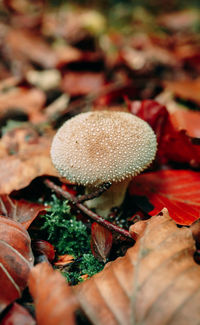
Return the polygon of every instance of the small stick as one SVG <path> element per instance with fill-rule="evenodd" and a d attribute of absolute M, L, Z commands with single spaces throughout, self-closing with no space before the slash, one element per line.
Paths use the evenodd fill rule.
<path fill-rule="evenodd" d="M 81 203 L 87 200 L 91 200 L 91 199 L 99 197 L 102 193 L 109 189 L 111 185 L 111 183 L 106 183 L 104 184 L 95 191 L 89 194 L 82 195 L 78 197 L 75 197 L 75 199 L 74 203 Z"/>
<path fill-rule="evenodd" d="M 71 194 L 70 193 L 65 191 L 60 187 L 56 185 L 52 182 L 49 180 L 47 179 L 43 182 L 45 182 L 46 186 L 50 188 L 56 192 L 56 193 L 61 195 L 65 198 L 70 201 L 74 204 L 76 204 L 77 207 L 88 216 L 104 227 L 113 232 L 117 233 L 122 236 L 129 240 L 133 240 L 132 236 L 130 235 L 129 231 L 126 230 L 117 226 L 106 220 L 89 209 L 84 205 L 81 203 L 77 202 L 76 197 L 75 197 Z"/>

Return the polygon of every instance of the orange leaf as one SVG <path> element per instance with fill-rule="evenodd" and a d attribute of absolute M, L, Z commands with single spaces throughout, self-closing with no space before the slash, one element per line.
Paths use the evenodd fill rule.
<path fill-rule="evenodd" d="M 200 138 L 200 112 L 190 110 L 186 109 L 178 109 L 176 110 L 170 114 L 170 118 L 174 126 L 177 130 L 186 130 L 186 132 L 189 136 L 193 137 Z"/>
<path fill-rule="evenodd" d="M 93 92 L 98 91 L 103 87 L 104 83 L 104 76 L 102 73 L 86 72 L 78 72 L 68 71 L 64 76 L 62 81 L 61 86 L 64 92 L 66 92 L 73 96 L 81 95 L 85 95 L 90 93 Z M 76 85 L 76 87 L 73 86 Z"/>
<path fill-rule="evenodd" d="M 31 271 L 29 279 L 29 288 L 30 292 L 34 299 L 35 303 L 37 324 L 40 325 L 53 325 L 57 324 L 62 325 L 75 325 L 75 320 L 74 313 L 78 305 L 75 296 L 73 295 L 71 287 L 68 286 L 64 277 L 58 271 L 54 271 L 50 265 L 45 262 L 43 262 L 34 267 Z"/>
<path fill-rule="evenodd" d="M 74 290 L 82 308 L 92 324 L 127 325 L 139 324 L 148 325 L 152 324 L 157 325 L 161 325 L 194 324 L 198 323 L 200 315 L 199 304 L 200 295 L 199 291 L 200 281 L 200 267 L 194 262 L 193 255 L 195 250 L 195 246 L 190 228 L 178 228 L 168 214 L 167 209 L 163 209 L 161 213 L 147 221 L 140 221 L 145 225 L 141 229 L 140 237 L 135 246 L 129 249 L 126 255 L 109 264 L 104 270 L 90 279 L 79 285 L 74 287 Z"/>
<path fill-rule="evenodd" d="M 133 226 L 133 230 L 139 236 L 135 246 L 129 249 L 124 257 L 120 257 L 115 261 L 107 264 L 103 271 L 82 283 L 72 288 L 81 308 L 92 324 L 126 325 L 141 324 L 147 325 L 152 324 L 158 325 L 194 324 L 198 323 L 200 315 L 199 305 L 200 267 L 195 262 L 193 258 L 195 247 L 191 228 L 178 228 L 165 207 L 159 214 L 146 221 L 140 221 Z M 75 309 L 70 306 L 71 298 L 66 299 L 69 288 L 60 277 L 57 271 L 53 271 L 49 265 L 42 263 L 34 268 L 31 273 L 30 288 L 36 302 L 36 312 L 39 325 L 70 324 L 67 319 Z"/>
<path fill-rule="evenodd" d="M 174 81 L 165 81 L 164 84 L 166 88 L 166 89 L 171 91 L 177 96 L 184 99 L 193 101 L 197 103 L 198 104 L 200 104 L 200 78 L 196 79 L 190 79 Z"/>
<path fill-rule="evenodd" d="M 12 191 L 21 189 L 29 185 L 32 180 L 37 177 L 45 175 L 58 176 L 57 172 L 53 166 L 51 161 L 49 152 L 52 139 L 52 135 L 44 136 L 38 136 L 37 134 L 33 134 L 32 129 L 28 128 L 18 128 L 6 133 L 2 138 L 0 142 L 0 172 L 1 176 L 0 181 L 0 194 L 10 194 Z"/>

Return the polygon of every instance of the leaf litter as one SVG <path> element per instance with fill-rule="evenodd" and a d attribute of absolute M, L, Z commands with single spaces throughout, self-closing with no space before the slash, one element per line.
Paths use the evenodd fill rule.
<path fill-rule="evenodd" d="M 25 2 L 4 0 L 0 7 L 2 16 L 0 46 L 0 122 L 1 128 L 0 151 L 0 182 L 1 244 L 11 248 L 8 254 L 1 249 L 2 283 L 6 274 L 13 275 L 6 279 L 8 287 L 1 285 L 1 310 L 0 321 L 5 323 L 11 319 L 18 325 L 18 316 L 30 323 L 34 322 L 34 307 L 38 324 L 79 324 L 86 315 L 92 324 L 196 324 L 199 319 L 198 297 L 199 293 L 199 194 L 200 141 L 199 136 L 199 74 L 200 68 L 198 26 L 199 11 L 188 9 L 176 10 L 171 3 L 171 10 L 163 4 L 164 11 L 160 10 L 160 5 L 153 8 L 143 6 L 130 8 L 120 4 L 102 11 L 74 6 L 48 7 L 40 0 L 29 6 Z M 54 132 L 64 121 L 80 112 L 104 109 L 125 111 L 138 116 L 150 124 L 157 136 L 158 148 L 156 159 L 147 172 L 137 177 L 132 181 L 123 206 L 110 212 L 109 221 L 101 221 L 101 225 L 91 221 L 92 214 L 99 222 L 100 218 L 88 209 L 79 210 L 83 203 L 77 203 L 79 198 L 84 197 L 83 189 L 59 177 L 51 162 L 49 152 Z M 69 249 L 71 241 L 63 242 L 67 235 L 64 225 L 74 219 L 74 228 L 68 225 L 66 229 L 75 231 L 74 249 L 83 238 L 88 242 L 82 243 L 82 249 L 87 246 L 88 251 L 75 256 Z M 56 214 L 49 219 L 49 209 L 55 208 L 55 202 L 50 206 L 51 197 L 50 188 L 44 186 L 43 179 L 50 176 L 61 190 L 57 195 L 58 204 Z M 64 278 L 50 267 L 50 263 L 69 279 L 69 273 L 83 282 L 72 288 L 67 285 Z M 67 204 L 67 212 L 62 209 L 64 191 L 75 197 L 76 205 L 71 199 Z M 25 257 L 34 255 L 36 265 L 33 269 L 32 262 L 24 269 Z M 27 295 L 27 279 L 31 268 L 29 287 L 36 306 Z M 77 225 L 80 220 L 85 230 L 82 238 Z M 10 304 L 22 295 L 19 305 Z M 20 259 L 21 249 L 26 256 Z M 24 245 L 31 240 L 32 247 Z M 49 260 L 48 264 L 39 262 Z M 43 226 L 49 221 L 48 228 Z M 103 268 L 102 272 L 92 276 Z M 70 284 L 74 283 L 71 276 Z"/>

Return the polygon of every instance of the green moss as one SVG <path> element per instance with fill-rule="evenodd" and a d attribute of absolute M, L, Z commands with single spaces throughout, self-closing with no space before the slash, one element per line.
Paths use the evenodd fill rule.
<path fill-rule="evenodd" d="M 66 271 L 62 273 L 67 277 L 68 281 L 74 284 L 81 281 L 81 275 L 87 274 L 91 276 L 100 271 L 103 267 L 103 263 L 101 263 L 95 259 L 91 252 L 90 245 L 90 241 L 91 237 L 90 233 L 90 229 L 87 228 L 82 221 L 77 221 L 75 216 L 72 215 L 70 207 L 68 201 L 64 201 L 60 200 L 54 195 L 52 197 L 52 201 L 48 203 L 50 207 L 45 215 L 43 216 L 45 219 L 43 227 L 46 230 L 49 242 L 55 246 L 56 252 L 60 255 L 65 254 L 74 255 L 75 263 Z"/>

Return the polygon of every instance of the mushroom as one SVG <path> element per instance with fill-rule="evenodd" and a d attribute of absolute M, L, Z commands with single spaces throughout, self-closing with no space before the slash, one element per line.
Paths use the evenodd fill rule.
<path fill-rule="evenodd" d="M 51 150 L 51 155 L 53 164 L 60 174 L 72 182 L 86 187 L 86 193 L 90 193 L 106 183 L 112 183 L 109 189 L 98 197 L 84 202 L 90 208 L 94 208 L 99 215 L 107 217 L 112 207 L 119 207 L 123 202 L 129 182 L 135 176 L 148 167 L 155 157 L 157 145 L 156 136 L 150 126 L 143 120 L 129 113 L 114 111 L 94 111 L 80 114 L 66 121 L 63 125 L 57 132 L 53 140 Z"/>

